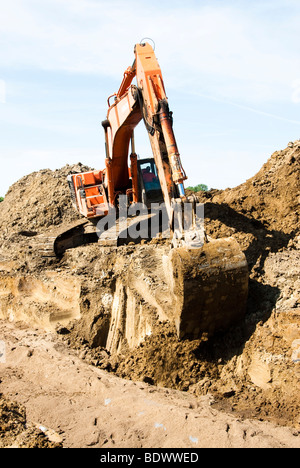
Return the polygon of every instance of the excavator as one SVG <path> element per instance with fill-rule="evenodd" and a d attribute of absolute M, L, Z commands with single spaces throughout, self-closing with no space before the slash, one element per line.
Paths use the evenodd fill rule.
<path fill-rule="evenodd" d="M 197 220 L 195 207 L 196 197 L 186 197 L 184 183 L 187 178 L 182 165 L 173 129 L 172 112 L 170 112 L 161 70 L 151 44 L 141 43 L 135 46 L 135 59 L 133 65 L 126 70 L 119 91 L 108 98 L 108 108 L 107 118 L 101 123 L 104 129 L 106 154 L 105 167 L 102 171 L 93 171 L 69 176 L 68 180 L 74 207 L 87 219 L 96 220 L 109 214 L 112 207 L 118 210 L 120 196 L 127 196 L 128 205 L 142 203 L 150 209 L 151 203 L 164 203 L 174 246 L 185 245 L 200 247 L 203 243 L 203 234 L 201 228 L 197 229 Z M 149 136 L 152 150 L 153 158 L 139 160 L 135 150 L 134 128 L 143 120 Z M 189 230 L 183 230 L 184 218 L 184 211 L 191 214 Z M 136 76 L 137 86 L 131 83 Z M 128 159 L 130 142 L 131 144 L 131 153 Z M 130 167 L 127 165 L 130 158 Z"/>
<path fill-rule="evenodd" d="M 82 215 L 82 219 L 68 229 L 55 233 L 47 242 L 46 251 L 61 255 L 69 248 L 96 241 L 101 245 L 122 245 L 128 231 L 128 219 L 124 219 L 125 229 L 121 224 L 110 234 L 110 229 L 99 231 L 99 224 L 112 213 L 117 213 L 116 218 L 118 224 L 122 199 L 129 208 L 141 203 L 150 211 L 146 218 L 151 216 L 151 205 L 163 202 L 166 211 L 170 236 L 170 255 L 173 274 L 173 285 L 178 283 L 180 291 L 180 310 L 175 319 L 179 338 L 188 336 L 195 338 L 203 333 L 227 328 L 244 314 L 248 288 L 248 269 L 245 256 L 234 238 L 210 239 L 205 235 L 199 202 L 195 196 L 187 196 L 184 184 L 187 177 L 183 168 L 173 128 L 173 115 L 170 110 L 162 73 L 152 45 L 143 41 L 134 46 L 134 62 L 125 72 L 119 90 L 108 98 L 108 109 L 106 118 L 102 123 L 104 131 L 106 156 L 104 169 L 68 175 L 68 183 L 74 208 Z M 139 159 L 136 153 L 134 130 L 142 120 L 150 140 L 153 158 Z M 188 212 L 189 223 L 184 221 Z"/>

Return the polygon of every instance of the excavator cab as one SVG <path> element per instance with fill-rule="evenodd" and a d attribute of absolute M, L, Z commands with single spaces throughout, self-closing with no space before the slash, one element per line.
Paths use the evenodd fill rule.
<path fill-rule="evenodd" d="M 137 160 L 138 171 L 139 185 L 139 191 L 141 195 L 141 200 L 143 204 L 150 208 L 151 203 L 163 203 L 164 199 L 160 183 L 154 158 L 148 158 L 148 159 Z"/>

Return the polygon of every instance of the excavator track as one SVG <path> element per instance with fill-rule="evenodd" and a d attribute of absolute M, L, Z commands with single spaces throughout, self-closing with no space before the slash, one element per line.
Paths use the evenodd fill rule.
<path fill-rule="evenodd" d="M 92 243 L 97 243 L 101 246 L 105 247 L 125 245 L 131 242 L 138 243 L 141 241 L 141 237 L 136 238 L 131 236 L 129 233 L 136 230 L 139 223 L 150 220 L 153 214 L 143 215 L 136 218 L 124 219 L 117 219 L 115 225 L 101 233 L 97 227 L 97 222 L 85 219 L 77 221 L 68 225 L 64 225 L 42 235 L 36 236 L 35 241 L 35 246 L 42 257 L 54 258 L 61 257 L 66 250 Z M 149 231 L 148 236 L 144 237 L 145 240 L 151 240 L 151 234 Z"/>
<path fill-rule="evenodd" d="M 64 225 L 57 228 L 35 238 L 35 247 L 42 257 L 54 258 L 61 257 L 66 250 L 90 243 L 97 242 L 98 238 L 94 227 L 87 219 L 82 220 L 82 219 L 68 225 Z"/>
<path fill-rule="evenodd" d="M 110 228 L 100 233 L 98 229 L 98 238 L 99 236 L 98 244 L 101 246 L 119 246 L 128 244 L 131 242 L 136 244 L 141 242 L 142 239 L 150 241 L 152 239 L 151 234 L 151 218 L 156 215 L 150 213 L 145 215 L 140 215 L 137 217 L 127 218 L 121 219 L 117 219 L 115 224 Z M 142 222 L 147 222 L 148 227 L 147 232 L 143 232 L 143 238 L 138 235 L 140 223 L 144 223 Z"/>

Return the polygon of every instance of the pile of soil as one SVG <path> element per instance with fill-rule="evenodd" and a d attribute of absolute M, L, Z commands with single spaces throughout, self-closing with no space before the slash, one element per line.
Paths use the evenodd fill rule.
<path fill-rule="evenodd" d="M 67 179 L 68 174 L 84 172 L 92 169 L 79 163 L 75 165 L 67 165 L 60 169 L 54 171 L 47 169 L 32 173 L 24 177 L 12 185 L 9 189 L 3 201 L 0 205 L 0 247 L 2 251 L 8 250 L 13 255 L 18 256 L 22 246 L 28 244 L 28 240 L 48 231 L 55 227 L 72 222 L 80 218 L 80 216 L 74 209 L 72 205 Z"/>
<path fill-rule="evenodd" d="M 300 166 L 300 140 L 290 144 L 285 150 L 275 152 L 262 167 L 260 171 L 254 176 L 236 188 L 219 191 L 214 190 L 207 192 L 201 194 L 212 203 L 226 205 L 242 215 L 247 217 L 252 220 L 256 220 L 266 228 L 291 235 L 299 232 L 300 214 L 300 202 L 299 198 L 300 194 L 299 182 Z"/>
<path fill-rule="evenodd" d="M 236 188 L 223 190 L 214 190 L 196 193 L 201 202 L 205 203 L 206 233 L 212 237 L 225 236 L 231 235 L 237 238 L 246 254 L 251 269 L 261 255 L 261 265 L 269 252 L 276 252 L 288 246 L 293 248 L 293 240 L 299 236 L 300 228 L 300 141 L 296 141 L 283 150 L 274 153 L 263 166 L 257 174 Z"/>

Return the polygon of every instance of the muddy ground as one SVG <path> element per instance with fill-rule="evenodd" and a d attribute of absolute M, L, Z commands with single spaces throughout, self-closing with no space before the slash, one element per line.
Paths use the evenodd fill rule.
<path fill-rule="evenodd" d="M 292 143 L 284 150 L 274 153 L 256 175 L 238 187 L 222 191 L 214 190 L 198 194 L 205 207 L 205 225 L 207 234 L 213 238 L 232 236 L 237 240 L 246 256 L 249 268 L 249 295 L 245 315 L 225 333 L 196 340 L 179 341 L 172 325 L 166 322 L 163 311 L 149 335 L 133 349 L 125 344 L 117 349 L 104 347 L 103 331 L 109 327 L 110 316 L 108 312 L 116 288 L 124 290 L 124 274 L 139 263 L 150 265 L 148 259 L 161 258 L 169 247 L 158 242 L 137 246 L 124 246 L 118 249 L 89 245 L 68 251 L 58 260 L 42 258 L 35 250 L 35 239 L 53 228 L 79 219 L 71 205 L 65 179 L 69 172 L 85 170 L 83 165 L 67 166 L 54 172 L 47 170 L 32 174 L 13 185 L 0 206 L 0 276 L 0 318 L 4 319 L 2 333 L 6 333 L 4 323 L 27 323 L 16 331 L 20 343 L 30 332 L 26 327 L 30 326 L 45 330 L 46 336 L 66 347 L 89 372 L 101 372 L 109 382 L 118 382 L 130 391 L 135 388 L 131 382 L 136 382 L 154 397 L 178 395 L 179 401 L 191 401 L 191 414 L 195 402 L 207 403 L 217 420 L 225 415 L 232 421 L 254 421 L 253 424 L 269 424 L 267 432 L 276 427 L 290 431 L 287 446 L 299 446 L 300 312 L 299 296 L 300 244 L 299 232 L 300 220 L 300 141 Z M 5 373 L 0 389 L 4 395 L 2 401 L 2 413 L 9 422 L 9 407 L 13 413 L 15 403 L 7 403 L 7 398 L 22 403 L 36 421 L 37 414 L 32 413 L 33 402 L 28 394 L 25 399 L 26 385 L 21 373 L 15 385 L 11 385 L 9 373 Z M 146 279 L 157 292 L 158 304 L 152 311 L 146 296 L 136 287 L 130 298 L 126 297 L 126 307 L 137 300 L 154 319 L 161 304 L 163 290 L 159 290 L 156 279 L 149 274 Z M 116 439 L 122 446 L 137 446 L 136 434 L 126 439 Z M 151 437 L 146 436 L 141 443 L 144 447 L 159 446 Z M 58 422 L 52 414 L 47 425 L 59 433 Z M 241 439 L 230 440 L 233 446 L 251 445 L 246 436 L 243 443 Z M 11 360 L 8 366 L 13 375 L 18 371 Z M 177 446 L 190 446 L 179 437 Z M 51 378 L 55 386 L 60 379 L 51 373 Z M 176 447 L 176 436 L 172 434 L 173 439 L 166 441 Z M 20 425 L 24 423 L 24 411 L 20 409 Z M 11 436 L 5 444 L 13 444 L 14 431 Z M 103 446 L 104 442 L 100 437 L 95 446 Z M 281 446 L 279 440 L 272 440 L 273 446 Z M 212 443 L 218 445 L 218 433 Z M 35 373 L 32 359 L 31 373 Z M 48 365 L 43 357 L 43 367 Z M 67 446 L 74 444 L 68 439 Z M 103 438 L 110 441 L 109 435 Z"/>

